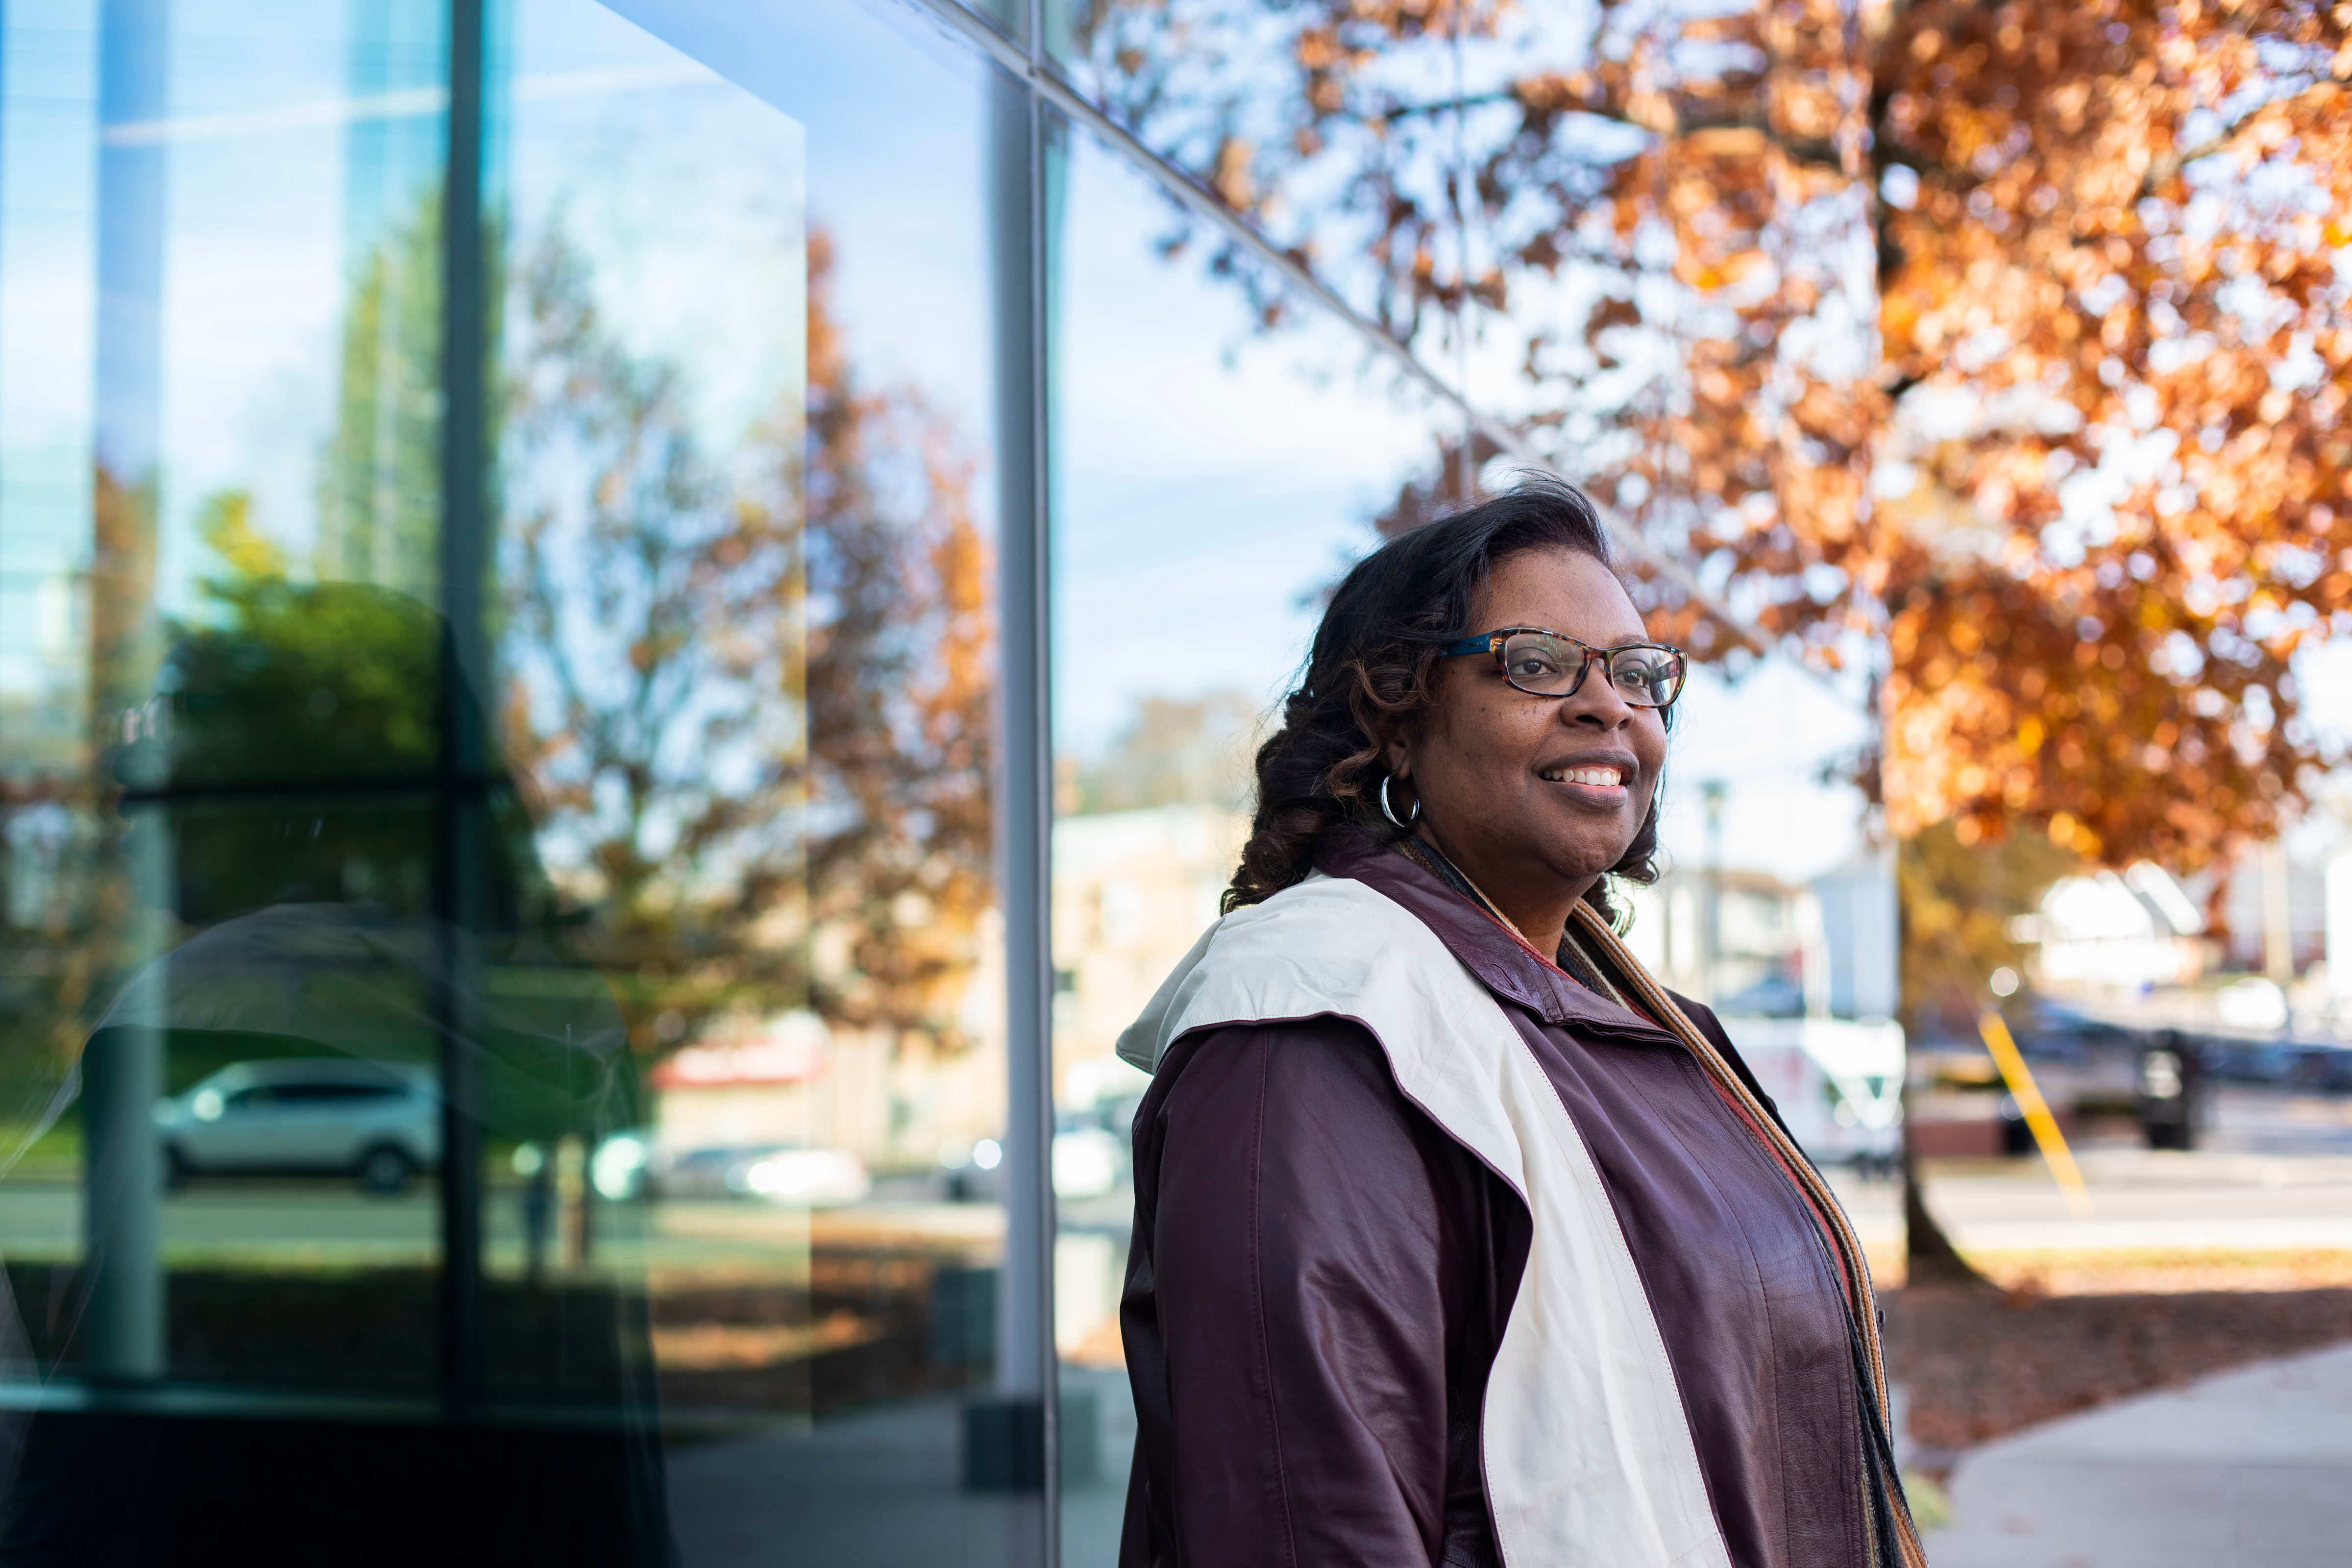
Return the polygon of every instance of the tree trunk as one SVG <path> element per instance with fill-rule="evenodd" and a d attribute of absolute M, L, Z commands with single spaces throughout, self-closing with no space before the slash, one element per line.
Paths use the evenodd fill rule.
<path fill-rule="evenodd" d="M 1990 1287 L 1991 1282 L 1976 1270 L 1954 1245 L 1926 1205 L 1908 1133 L 1910 1096 L 1907 1082 L 1902 1093 L 1905 1111 L 1905 1133 L 1901 1147 L 1901 1172 L 1906 1237 L 1906 1285 L 1968 1285 Z"/>

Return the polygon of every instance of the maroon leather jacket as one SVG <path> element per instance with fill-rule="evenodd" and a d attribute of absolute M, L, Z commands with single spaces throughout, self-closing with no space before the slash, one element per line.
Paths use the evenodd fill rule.
<path fill-rule="evenodd" d="M 1481 1402 L 1528 1251 L 1529 1218 L 1517 1194 L 1399 1092 L 1379 1042 L 1358 1022 L 1325 1017 L 1195 1030 L 1170 1047 L 1134 1123 L 1137 1220 L 1121 1319 L 1139 1427 L 1120 1560 L 1122 1568 L 1499 1564 L 1481 1455 Z M 1864 1405 L 1839 1272 L 1808 1203 L 1674 1036 L 1530 956 L 1493 921 L 1421 867 L 1367 837 L 1345 845 L 1322 869 L 1368 884 L 1419 917 L 1498 1001 L 1542 1067 L 1593 1155 L 1664 1343 L 1717 1526 L 1737 1568 L 1861 1568 L 1874 1562 Z M 1739 1061 L 1711 1012 L 1682 1005 L 1734 1065 Z"/>

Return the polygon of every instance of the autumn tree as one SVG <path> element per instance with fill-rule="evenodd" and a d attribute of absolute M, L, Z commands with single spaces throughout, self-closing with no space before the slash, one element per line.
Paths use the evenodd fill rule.
<path fill-rule="evenodd" d="M 806 866 L 817 1011 L 840 1022 L 928 1031 L 951 1047 L 966 1042 L 951 1011 L 977 957 L 977 927 L 992 900 L 993 560 L 971 510 L 973 468 L 957 431 L 912 388 L 875 386 L 860 376 L 832 306 L 832 242 L 821 229 L 810 235 L 804 519 L 808 600 L 820 610 L 808 623 L 806 696 L 811 819 Z"/>
<path fill-rule="evenodd" d="M 2305 640 L 2352 624 L 2352 554 L 2338 533 L 2352 343 L 2339 260 L 2352 230 L 2352 114 L 2343 11 L 2296 4 L 1766 1 L 1727 12 L 1619 3 L 1572 11 L 1491 0 L 1104 0 L 1079 34 L 1086 85 L 1389 331 L 1442 363 L 1465 333 L 1477 361 L 1517 369 L 1493 410 L 1743 617 L 1815 661 L 1877 661 L 1885 745 L 1859 769 L 1902 836 L 1947 821 L 1964 846 L 2021 822 L 2094 861 L 2154 857 L 2188 868 L 2274 828 L 2301 802 L 2317 750 L 2297 710 L 2291 657 Z M 1694 604 L 1663 584 L 1653 590 L 1665 623 L 1705 652 L 1730 646 Z"/>
<path fill-rule="evenodd" d="M 558 879 L 584 908 L 581 939 L 617 982 L 635 1045 L 654 1050 L 693 1037 L 715 1015 L 806 1005 L 831 1022 L 960 1038 L 956 1004 L 977 955 L 977 923 L 990 900 L 988 559 L 969 510 L 969 471 L 951 430 L 911 392 L 864 385 L 830 310 L 830 243 L 821 232 L 808 239 L 807 379 L 728 456 L 698 420 L 684 368 L 627 346 L 598 301 L 589 258 L 551 227 L 517 268 L 520 348 L 510 370 L 506 653 L 513 676 L 504 725 Z"/>

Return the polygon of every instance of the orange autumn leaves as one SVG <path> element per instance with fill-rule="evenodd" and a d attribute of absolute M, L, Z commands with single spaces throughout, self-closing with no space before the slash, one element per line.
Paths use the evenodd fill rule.
<path fill-rule="evenodd" d="M 2152 858 L 2179 867 L 2202 864 L 2237 835 L 2266 828 L 2283 809 L 2299 757 L 2277 721 L 2249 746 L 2241 713 L 2265 667 L 2225 666 L 2187 684 L 2133 658 L 2134 650 L 2166 645 L 2158 630 L 2177 615 L 2163 588 L 2133 583 L 2070 600 L 2083 619 L 2065 625 L 2041 584 L 1990 572 L 1925 579 L 1904 591 L 1890 619 L 1884 784 L 1893 826 L 1905 836 L 1949 821 L 1964 845 L 1996 836 L 2019 816 L 2039 821 L 2055 844 L 2089 858 Z"/>
<path fill-rule="evenodd" d="M 2352 5 L 2085 0 L 2084 4 L 1773 0 L 1716 16 L 1604 3 L 1580 24 L 1527 0 L 1129 0 L 1099 7 L 1096 27 L 1128 51 L 1098 59 L 1093 84 L 1115 109 L 1181 158 L 1184 125 L 1222 125 L 1215 178 L 1291 250 L 1329 268 L 1370 257 L 1377 318 L 1408 342 L 1466 302 L 1475 332 L 1521 367 L 1519 428 L 1743 614 L 1812 659 L 1879 663 L 1885 752 L 1862 766 L 1900 834 L 1947 821 L 1968 841 L 2026 822 L 2082 856 L 2197 866 L 2293 812 L 2317 750 L 2298 714 L 2289 659 L 2305 640 L 2352 626 L 2352 531 L 2342 519 L 2352 376 Z M 1662 624 L 1718 651 L 1730 645 L 1661 588 Z M 1182 61 L 1212 50 L 1220 69 L 1187 79 Z"/>
<path fill-rule="evenodd" d="M 2352 355 L 2337 258 L 2352 198 L 2352 100 L 2336 81 L 2345 18 L 2310 7 L 2091 5 L 2049 11 L 1946 5 L 1906 7 L 1879 47 L 1877 157 L 1914 175 L 1911 203 L 1883 211 L 1882 346 L 1889 384 L 1968 399 L 1983 414 L 1946 429 L 1897 432 L 1916 488 L 1887 504 L 1885 553 L 1918 552 L 1911 569 L 1891 573 L 1886 793 L 1899 828 L 1956 817 L 1965 836 L 2024 815 L 2085 856 L 2199 864 L 2240 835 L 2266 835 L 2296 798 L 2299 769 L 2311 757 L 2287 661 L 2300 641 L 2328 629 L 2352 590 L 2336 516 L 2352 436 L 2343 426 Z"/>

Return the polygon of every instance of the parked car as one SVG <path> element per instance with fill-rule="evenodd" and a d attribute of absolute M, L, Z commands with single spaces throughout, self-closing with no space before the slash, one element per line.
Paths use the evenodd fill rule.
<path fill-rule="evenodd" d="M 1104 1199 L 1122 1191 L 1129 1178 L 1129 1139 L 1126 1131 L 1139 1100 L 1108 1101 L 1087 1110 L 1057 1112 L 1050 1155 L 1050 1176 L 1055 1197 L 1064 1200 Z M 951 1202 L 999 1202 L 1003 1197 L 1003 1148 L 996 1139 L 983 1139 L 973 1144 L 953 1143 L 941 1150 L 939 1164 L 940 1191 Z"/>
<path fill-rule="evenodd" d="M 1788 974 L 1777 972 L 1769 973 L 1740 991 L 1724 996 L 1715 1005 L 1718 1016 L 1747 1016 L 1778 1018 L 1803 1017 L 1807 1010 L 1807 1000 L 1801 982 Z"/>
<path fill-rule="evenodd" d="M 2007 1020 L 2021 1054 L 2031 1059 L 2052 1061 L 2082 1068 L 2104 1060 L 2124 1063 L 2136 1061 L 2145 1041 L 2138 1030 L 2090 1016 L 2045 997 L 2035 997 Z"/>
<path fill-rule="evenodd" d="M 609 1134 L 598 1142 L 589 1162 L 589 1180 L 598 1194 L 607 1200 L 625 1201 L 646 1196 L 649 1184 L 649 1168 L 656 1152 L 652 1133 L 644 1130 L 633 1130 Z"/>
<path fill-rule="evenodd" d="M 2285 1082 L 2294 1066 L 2294 1053 L 2285 1039 L 2208 1036 L 2198 1043 L 2200 1059 L 2208 1075 L 2216 1079 L 2263 1085 L 2277 1085 Z"/>
<path fill-rule="evenodd" d="M 1078 1127 L 1055 1132 L 1051 1150 L 1051 1180 L 1056 1197 L 1066 1199 L 1097 1198 L 1113 1194 L 1125 1175 L 1128 1160 L 1127 1141 L 1100 1127 Z"/>
<path fill-rule="evenodd" d="M 2286 1079 L 2292 1087 L 2308 1092 L 2336 1094 L 2352 1093 L 2352 1048 L 2331 1043 L 2302 1047 L 2297 1048 Z"/>
<path fill-rule="evenodd" d="M 220 1069 L 154 1108 L 153 1118 L 172 1181 L 176 1184 L 195 1176 L 219 1173 L 351 1174 L 371 1193 L 397 1194 L 420 1172 L 437 1166 L 440 1150 L 440 1106 L 436 1079 L 430 1068 L 349 1058 L 251 1060 Z"/>

